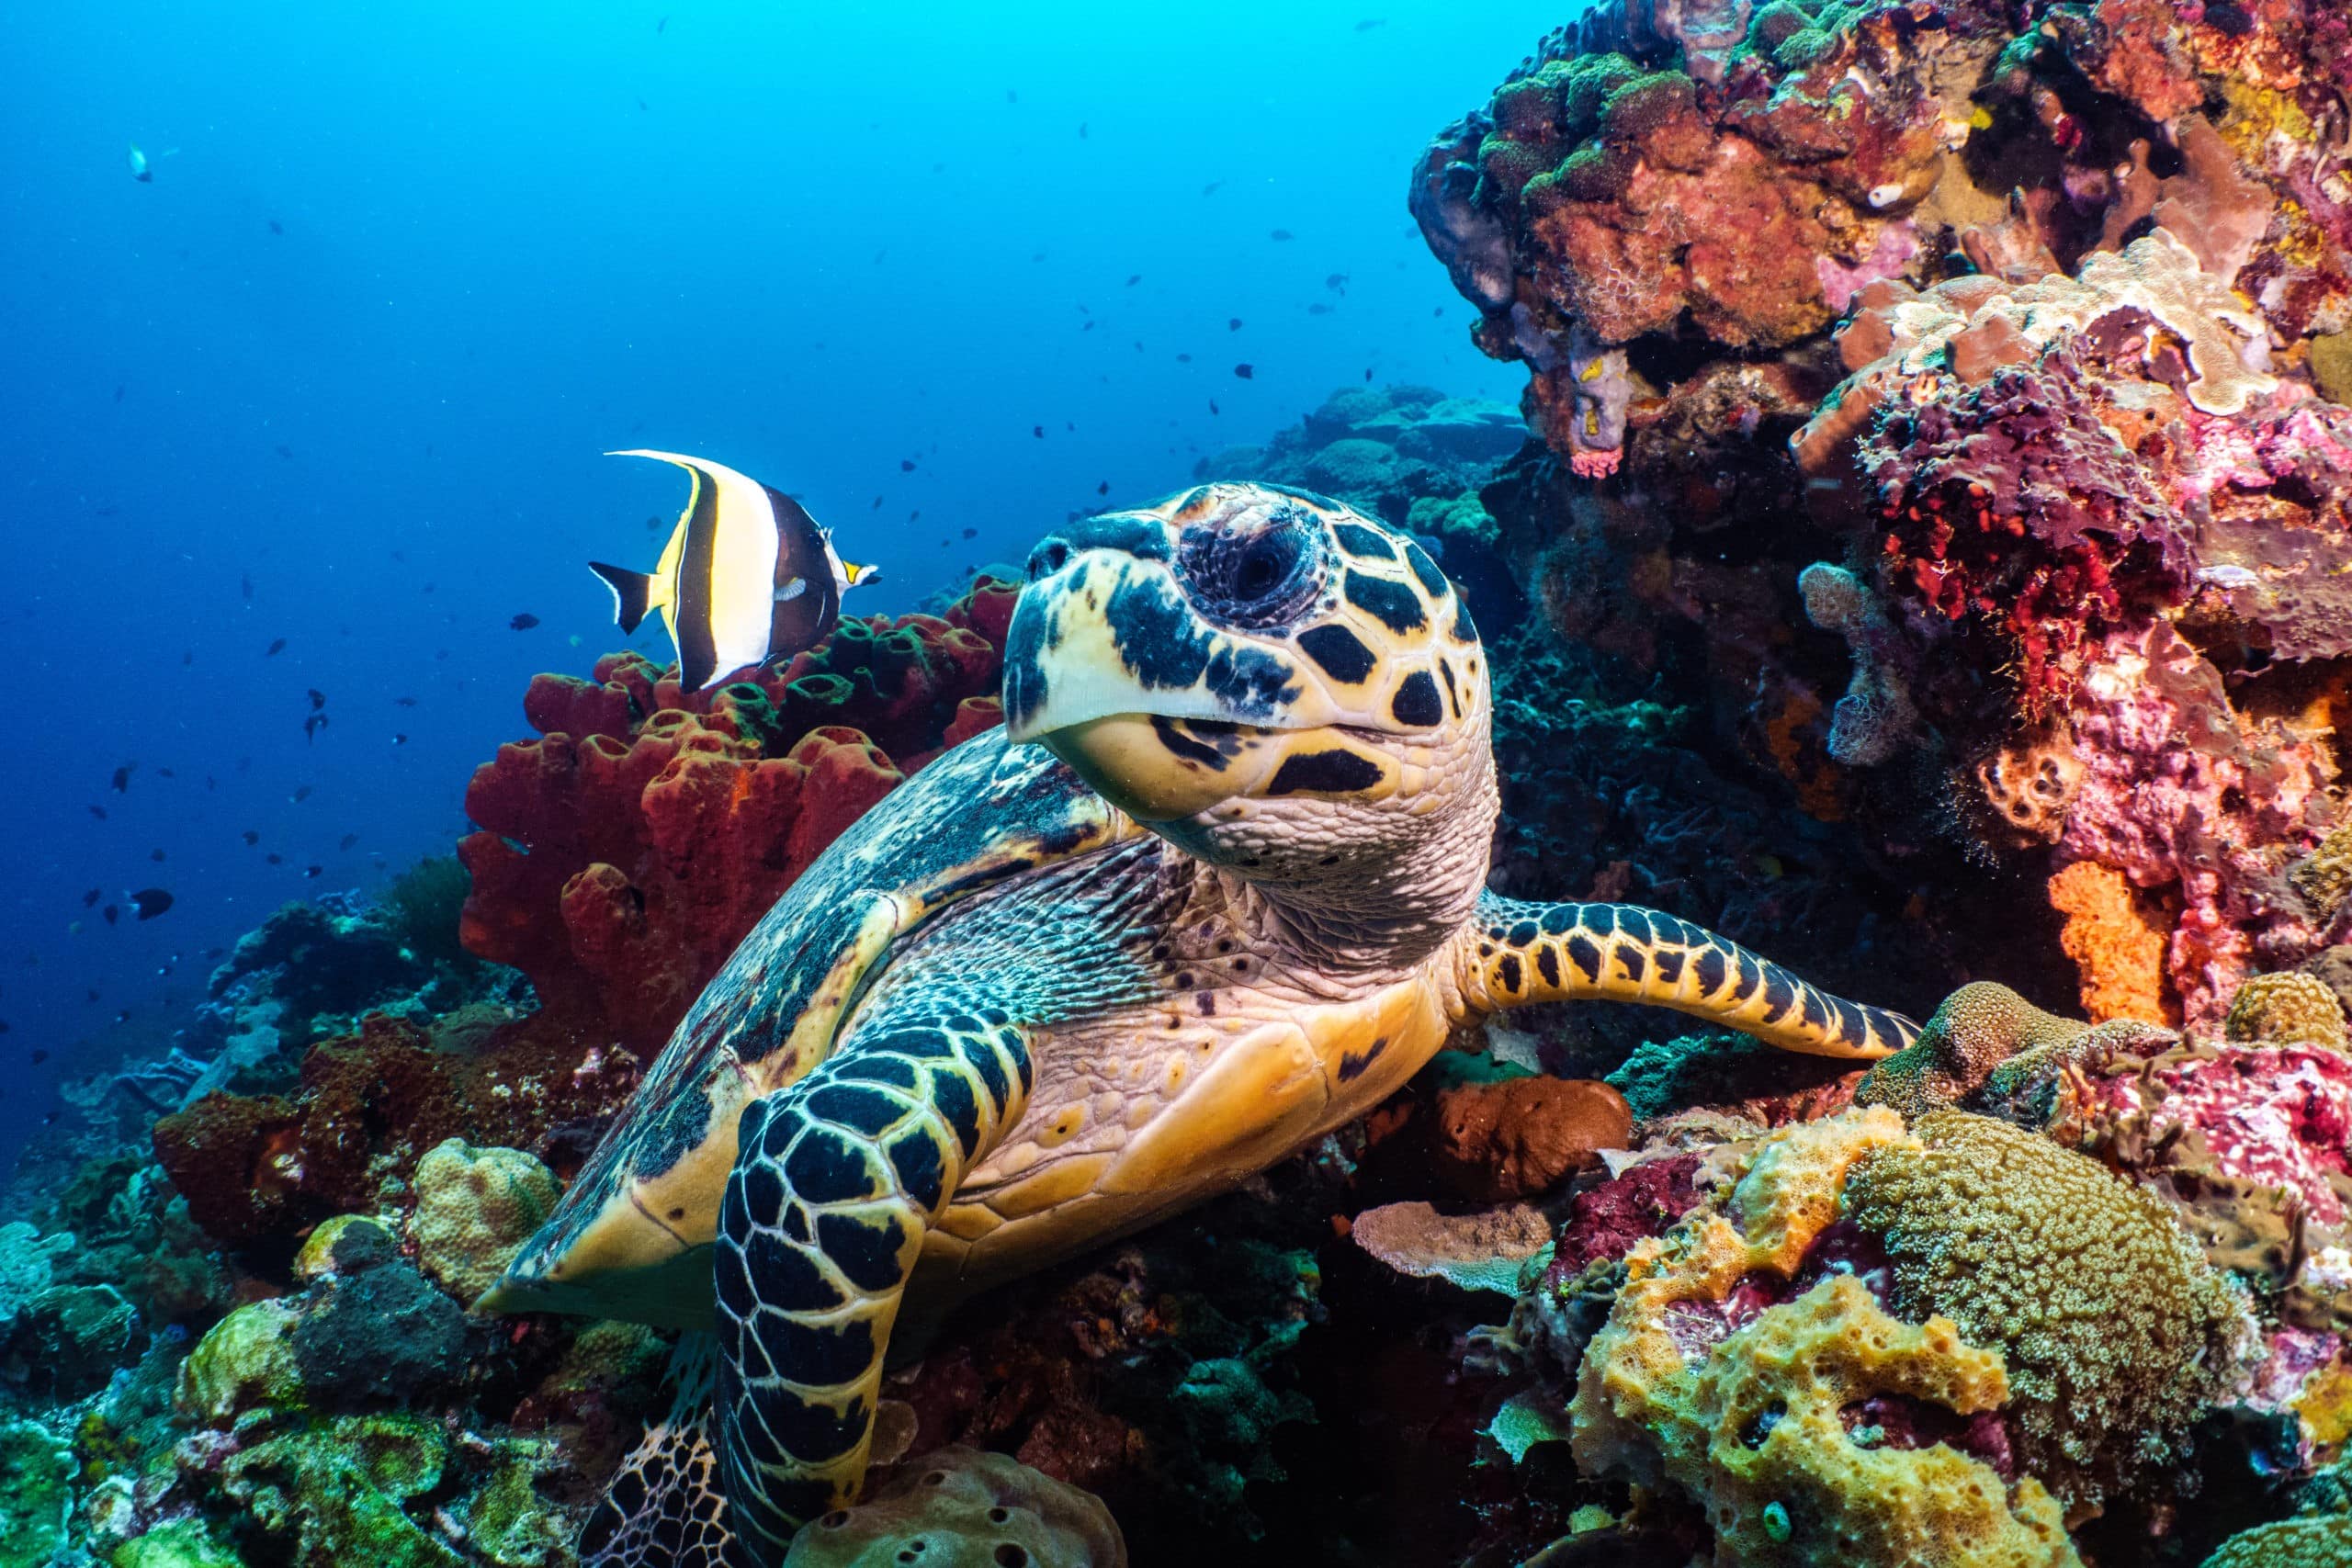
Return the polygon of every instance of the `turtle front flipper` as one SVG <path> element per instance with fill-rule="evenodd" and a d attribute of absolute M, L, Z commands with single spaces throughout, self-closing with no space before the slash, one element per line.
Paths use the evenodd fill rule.
<path fill-rule="evenodd" d="M 1528 904 L 1487 895 L 1479 898 L 1464 990 L 1471 1009 L 1482 1012 L 1547 1000 L 1608 999 L 1664 1007 L 1758 1037 L 1777 1047 L 1803 1054 L 1857 1059 L 1881 1058 L 1912 1043 L 1921 1026 L 1900 1015 L 1832 996 L 1716 933 L 1662 912 L 1627 904 Z"/>
<path fill-rule="evenodd" d="M 962 1179 L 1022 1114 L 1033 1079 L 1025 1032 L 1001 1010 L 988 1009 L 865 1032 L 807 1077 L 745 1108 L 739 1129 L 739 1155 L 721 1203 L 716 1258 L 719 1366 L 716 1430 L 724 1489 L 740 1553 L 750 1562 L 780 1563 L 798 1525 L 854 1498 L 866 1466 L 876 1400 L 890 1329 L 924 1236 Z"/>

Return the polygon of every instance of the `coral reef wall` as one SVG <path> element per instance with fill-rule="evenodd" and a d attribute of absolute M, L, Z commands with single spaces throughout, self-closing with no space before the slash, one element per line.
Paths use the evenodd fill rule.
<path fill-rule="evenodd" d="M 1525 415 L 1541 440 L 1487 504 L 1550 630 L 1702 714 L 1748 779 L 1769 771 L 1873 878 L 1882 912 L 1925 894 L 1954 928 L 1969 921 L 1955 850 L 2002 891 L 2038 884 L 2031 921 L 2064 969 L 2008 953 L 2007 977 L 2103 1013 L 2126 1007 L 2211 1025 L 2245 976 L 2302 965 L 2335 977 L 2342 892 L 2313 858 L 2335 822 L 2352 537 L 2352 27 L 2341 6 L 2291 0 L 2178 6 L 2122 0 L 2020 4 L 1621 0 L 1552 35 L 1477 108 L 1438 134 L 1411 175 L 1410 207 L 1458 289 L 1478 308 L 1477 346 L 1529 367 Z M 1956 928 L 1917 945 L 1946 981 L 1983 971 L 1984 948 Z"/>

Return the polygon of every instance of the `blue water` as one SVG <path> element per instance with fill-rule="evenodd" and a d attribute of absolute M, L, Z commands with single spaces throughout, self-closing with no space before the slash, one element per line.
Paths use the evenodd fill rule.
<path fill-rule="evenodd" d="M 1510 398 L 1520 378 L 1468 347 L 1471 317 L 1410 229 L 1404 182 L 1417 151 L 1559 20 L 1558 6 L 1213 4 L 1182 9 L 1047 5 L 893 8 L 670 2 L 639 6 L 78 5 L 11 7 L 0 139 L 0 340 L 8 367 L 0 443 L 16 758 L 0 847 L 0 1156 L 54 1104 L 57 1083 L 160 1048 L 224 948 L 283 900 L 381 881 L 456 839 L 470 770 L 524 729 L 518 698 L 535 671 L 584 671 L 619 638 L 587 557 L 649 566 L 681 495 L 673 469 L 598 456 L 613 446 L 660 446 L 718 457 L 797 494 L 887 581 L 849 599 L 854 611 L 901 611 L 1078 510 L 1144 498 L 1181 485 L 1202 453 L 1263 436 L 1365 375 Z M 153 885 L 176 895 L 169 914 L 136 924 L 122 896 Z M 112 928 L 81 902 L 90 888 L 125 911 Z M 131 178 L 132 141 L 153 160 L 152 184 Z M 332 724 L 305 739 L 313 689 Z"/>

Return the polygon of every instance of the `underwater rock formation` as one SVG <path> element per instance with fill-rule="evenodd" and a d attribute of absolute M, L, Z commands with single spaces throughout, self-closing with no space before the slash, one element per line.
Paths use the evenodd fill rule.
<path fill-rule="evenodd" d="M 844 618 L 826 641 L 778 669 L 689 696 L 661 669 L 631 652 L 600 659 L 592 681 L 542 674 L 525 695 L 525 714 L 541 738 L 505 746 L 474 774 L 466 810 L 480 828 L 458 850 L 473 879 L 461 930 L 472 953 L 523 969 L 548 1004 L 587 1009 L 635 1050 L 657 1049 L 706 982 L 797 874 L 869 806 L 941 750 L 999 721 L 993 695 L 1013 588 L 984 577 L 944 617 Z"/>

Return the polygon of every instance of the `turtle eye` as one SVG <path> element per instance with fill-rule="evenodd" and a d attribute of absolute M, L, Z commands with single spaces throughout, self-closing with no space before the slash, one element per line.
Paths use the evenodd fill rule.
<path fill-rule="evenodd" d="M 1183 576 L 1196 603 L 1212 616 L 1237 625 L 1263 626 L 1279 622 L 1298 611 L 1313 591 L 1315 574 L 1309 531 L 1284 521 L 1244 533 L 1209 528 L 1191 531 L 1182 548 Z"/>
<path fill-rule="evenodd" d="M 1285 530 L 1276 529 L 1258 534 L 1243 547 L 1232 570 L 1231 592 L 1236 601 L 1249 604 L 1265 599 L 1283 584 L 1297 563 L 1299 553 L 1295 538 Z"/>

